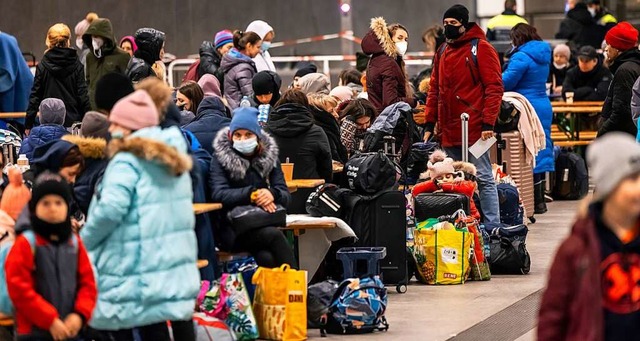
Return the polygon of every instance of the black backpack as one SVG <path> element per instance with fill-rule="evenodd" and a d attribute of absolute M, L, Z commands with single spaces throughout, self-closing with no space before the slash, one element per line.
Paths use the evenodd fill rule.
<path fill-rule="evenodd" d="M 516 130 L 518 130 L 518 126 L 521 113 L 512 103 L 502 100 L 500 110 L 494 129 L 494 131 L 498 133 L 504 133 Z"/>
<path fill-rule="evenodd" d="M 350 192 L 352 192 L 348 189 L 342 189 L 333 184 L 324 184 L 311 193 L 306 203 L 306 211 L 313 217 L 331 217 L 342 218 L 343 210 L 344 196 Z"/>
<path fill-rule="evenodd" d="M 553 191 L 553 197 L 558 200 L 578 200 L 587 195 L 589 188 L 589 179 L 587 166 L 585 160 L 578 154 L 566 150 L 562 150 L 556 159 L 555 172 L 555 183 Z"/>
<path fill-rule="evenodd" d="M 340 284 L 336 281 L 330 280 L 320 282 L 309 286 L 307 297 L 307 312 L 308 328 L 323 328 L 327 322 L 327 316 L 330 310 L 330 307 L 333 301 L 333 298 Z"/>
<path fill-rule="evenodd" d="M 520 204 L 520 196 L 517 188 L 510 184 L 503 183 L 497 185 L 498 196 L 500 205 L 500 217 L 502 223 L 511 226 L 523 224 L 524 216 L 524 212 L 523 208 Z"/>
<path fill-rule="evenodd" d="M 368 195 L 374 194 L 381 191 L 391 189 L 396 183 L 396 177 L 401 171 L 397 165 L 383 152 L 378 152 L 357 154 L 347 161 L 345 167 L 347 180 L 349 189 L 353 190 L 359 194 Z"/>

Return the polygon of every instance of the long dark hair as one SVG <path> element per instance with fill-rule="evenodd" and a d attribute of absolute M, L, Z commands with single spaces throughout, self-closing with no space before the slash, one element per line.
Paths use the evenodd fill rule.
<path fill-rule="evenodd" d="M 204 94 L 202 89 L 196 82 L 192 81 L 187 81 L 181 85 L 178 91 L 186 97 L 191 101 L 190 112 L 196 113 L 199 106 L 204 97 Z"/>
<path fill-rule="evenodd" d="M 530 41 L 535 40 L 541 41 L 543 39 L 539 35 L 536 28 L 528 24 L 520 23 L 513 27 L 510 33 L 510 38 L 512 41 L 514 46 L 517 47 L 521 46 Z"/>
<path fill-rule="evenodd" d="M 309 106 L 309 102 L 307 96 L 302 92 L 298 90 L 294 89 L 289 89 L 284 93 L 275 105 L 276 108 L 282 105 L 287 104 L 298 104 L 308 108 Z"/>
<path fill-rule="evenodd" d="M 239 30 L 235 30 L 233 34 L 233 45 L 237 50 L 242 51 L 246 49 L 246 46 L 249 42 L 253 45 L 257 44 L 261 39 L 259 35 L 254 32 L 244 32 Z"/>
<path fill-rule="evenodd" d="M 352 116 L 354 120 L 356 120 L 362 117 L 369 117 L 373 121 L 377 112 L 376 108 L 375 108 L 371 102 L 365 99 L 360 98 L 350 101 L 349 103 L 342 111 L 340 114 L 340 120 L 347 116 Z"/>

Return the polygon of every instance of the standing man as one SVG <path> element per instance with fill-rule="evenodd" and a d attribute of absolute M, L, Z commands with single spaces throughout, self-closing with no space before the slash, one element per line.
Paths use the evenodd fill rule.
<path fill-rule="evenodd" d="M 130 55 L 126 52 L 117 46 L 117 41 L 115 38 L 112 25 L 109 19 L 104 18 L 100 18 L 92 21 L 88 29 L 82 37 L 84 44 L 89 47 L 90 52 L 86 57 L 85 77 L 86 75 L 89 91 L 89 98 L 93 109 L 97 109 L 95 102 L 95 92 L 97 82 L 105 75 L 109 73 L 116 72 L 124 74 L 127 69 L 130 59 Z"/>
<path fill-rule="evenodd" d="M 528 24 L 527 20 L 517 14 L 517 7 L 516 0 L 506 0 L 504 4 L 505 11 L 490 19 L 487 25 L 487 39 L 490 41 L 510 41 L 510 32 L 513 27 L 519 23 L 523 23 Z"/>
<path fill-rule="evenodd" d="M 619 131 L 628 133 L 635 137 L 637 133 L 637 128 L 633 123 L 631 110 L 632 88 L 635 82 L 640 76 L 640 52 L 637 48 L 638 44 L 638 32 L 629 22 L 621 22 L 611 29 L 605 36 L 606 45 L 605 50 L 605 60 L 614 76 L 608 91 L 601 114 L 601 120 L 602 122 L 598 131 L 598 137 L 613 131 Z"/>
<path fill-rule="evenodd" d="M 460 114 L 469 113 L 469 143 L 472 144 L 481 138 L 485 140 L 494 136 L 493 128 L 500 108 L 503 91 L 501 68 L 497 52 L 486 39 L 483 31 L 476 23 L 469 23 L 469 13 L 467 8 L 459 4 L 453 6 L 445 12 L 443 19 L 446 42 L 437 52 L 434 61 L 427 103 L 425 140 L 431 136 L 437 121 L 441 135 L 441 144 L 449 155 L 460 161 L 462 140 Z M 469 155 L 469 159 L 477 168 L 481 203 L 485 217 L 485 222 L 500 223 L 498 195 L 492 173 L 492 167 L 488 152 L 479 158 Z"/>

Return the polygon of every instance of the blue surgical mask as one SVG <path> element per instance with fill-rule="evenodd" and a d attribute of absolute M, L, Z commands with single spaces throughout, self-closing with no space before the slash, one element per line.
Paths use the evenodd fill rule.
<path fill-rule="evenodd" d="M 233 148 L 237 151 L 241 153 L 241 154 L 248 155 L 252 154 L 254 152 L 258 145 L 257 138 L 251 138 L 253 139 L 248 139 L 244 140 L 236 141 L 233 142 Z"/>
<path fill-rule="evenodd" d="M 262 52 L 266 52 L 271 46 L 271 42 L 267 42 L 263 41 L 261 46 L 261 50 Z"/>

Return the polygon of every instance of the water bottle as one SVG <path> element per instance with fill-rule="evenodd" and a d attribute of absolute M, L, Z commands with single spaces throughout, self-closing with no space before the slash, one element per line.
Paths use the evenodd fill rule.
<path fill-rule="evenodd" d="M 250 104 L 249 97 L 247 96 L 243 96 L 240 103 L 240 107 L 246 108 L 251 107 L 251 102 Z"/>

